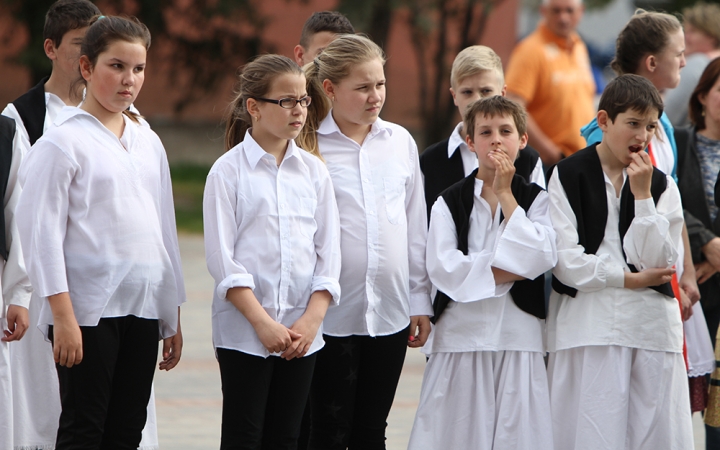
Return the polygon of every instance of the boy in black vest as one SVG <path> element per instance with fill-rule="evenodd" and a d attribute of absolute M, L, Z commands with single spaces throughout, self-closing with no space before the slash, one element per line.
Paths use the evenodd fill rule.
<path fill-rule="evenodd" d="M 549 177 L 550 213 L 557 236 L 558 263 L 554 270 L 553 289 L 548 317 L 549 377 L 554 440 L 557 450 L 600 448 L 651 449 L 694 449 L 686 370 L 683 358 L 683 328 L 680 308 L 670 285 L 683 223 L 682 205 L 677 187 L 672 178 L 654 168 L 645 150 L 659 124 L 664 104 L 657 90 L 646 78 L 634 75 L 623 75 L 609 83 L 601 98 L 596 121 L 603 132 L 602 141 L 580 151 L 557 164 Z"/>
<path fill-rule="evenodd" d="M 452 65 L 450 92 L 461 116 L 464 117 L 467 107 L 479 99 L 497 95 L 505 96 L 506 89 L 501 59 L 490 47 L 475 45 L 462 50 L 456 57 Z M 460 122 L 449 137 L 426 148 L 420 156 L 420 164 L 424 177 L 424 187 L 429 219 L 431 209 L 440 193 L 453 184 L 467 176 L 478 166 L 477 157 L 465 143 L 466 133 L 462 122 Z M 545 178 L 538 152 L 526 145 L 515 160 L 516 173 L 545 189 Z"/>
<path fill-rule="evenodd" d="M 555 233 L 550 222 L 548 195 L 543 189 L 515 173 L 514 159 L 527 142 L 526 114 L 522 106 L 503 97 L 496 96 L 479 100 L 468 107 L 464 122 L 467 146 L 477 155 L 478 168 L 442 193 L 432 208 L 426 255 L 428 274 L 438 293 L 434 303 L 435 326 L 422 352 L 430 355 L 424 376 L 420 401 L 408 448 L 415 450 L 448 448 L 489 450 L 498 449 L 553 450 L 543 338 L 545 312 L 543 273 L 556 264 Z"/>

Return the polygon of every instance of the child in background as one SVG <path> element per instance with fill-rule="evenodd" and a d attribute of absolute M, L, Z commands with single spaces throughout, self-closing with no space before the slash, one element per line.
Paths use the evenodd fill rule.
<path fill-rule="evenodd" d="M 554 270 L 553 290 L 548 317 L 549 377 L 553 432 L 556 449 L 693 449 L 693 438 L 686 369 L 682 354 L 683 342 L 682 321 L 670 282 L 677 257 L 683 223 L 682 207 L 677 186 L 671 177 L 654 168 L 645 149 L 657 130 L 664 105 L 657 90 L 646 78 L 635 75 L 622 75 L 608 84 L 600 100 L 597 122 L 602 132 L 602 140 L 558 163 L 549 178 L 550 214 L 557 236 L 558 263 Z"/>
<path fill-rule="evenodd" d="M 301 147 L 324 157 L 331 176 L 340 213 L 342 260 L 340 283 L 343 292 L 341 305 L 329 309 L 324 324 L 325 348 L 319 353 L 311 393 L 312 420 L 309 450 L 327 450 L 352 448 L 384 449 L 387 420 L 402 369 L 407 347 L 419 347 L 424 344 L 430 331 L 430 286 L 425 267 L 425 249 L 427 232 L 426 211 L 416 145 L 410 134 L 400 126 L 383 121 L 378 117 L 385 100 L 384 56 L 382 50 L 368 38 L 355 35 L 343 35 L 334 40 L 305 69 L 313 102 L 308 111 L 308 122 L 299 138 Z"/>
<path fill-rule="evenodd" d="M 476 45 L 463 49 L 455 58 L 451 72 L 451 85 L 450 92 L 462 118 L 470 104 L 479 99 L 497 95 L 505 96 L 506 88 L 501 59 L 490 47 Z M 478 165 L 477 157 L 469 148 L 465 141 L 466 135 L 462 120 L 455 128 L 450 137 L 432 145 L 425 149 L 420 156 L 420 166 L 424 176 L 425 197 L 429 216 L 431 208 L 442 191 L 470 174 Z M 523 176 L 527 181 L 537 183 L 540 187 L 545 188 L 545 179 L 538 153 L 529 146 L 525 146 L 514 161 L 517 174 Z"/>
<path fill-rule="evenodd" d="M 355 30 L 351 23 L 342 13 L 334 11 L 314 12 L 306 21 L 303 27 L 299 44 L 295 46 L 294 51 L 295 60 L 298 65 L 302 67 L 310 62 L 331 42 L 339 35 L 344 34 L 354 34 Z"/>
<path fill-rule="evenodd" d="M 36 143 L 21 166 L 20 181 L 23 189 L 16 213 L 28 271 L 35 293 L 43 299 L 39 327 L 53 343 L 62 409 L 56 443 L 56 450 L 79 447 L 136 449 L 141 441 L 157 358 L 159 337 L 164 339 L 161 369 L 170 370 L 179 362 L 182 345 L 178 308 L 185 298 L 167 158 L 159 138 L 128 109 L 141 90 L 150 35 L 146 27 L 133 19 L 100 16 L 88 29 L 81 48 L 80 72 L 87 91 L 82 107 L 64 107 L 54 124 Z"/>
<path fill-rule="evenodd" d="M 503 97 L 495 96 L 476 101 L 467 108 L 464 124 L 467 145 L 477 155 L 478 167 L 466 178 L 444 191 L 432 208 L 427 247 L 427 266 L 430 279 L 440 292 L 435 301 L 446 305 L 444 311 L 436 305 L 434 330 L 423 350 L 430 358 L 425 370 L 420 400 L 408 448 L 413 450 L 445 448 L 487 450 L 553 450 L 553 445 L 543 340 L 545 312 L 543 273 L 556 264 L 555 234 L 549 217 L 547 193 L 535 183 L 531 184 L 515 173 L 514 160 L 527 143 L 526 114 L 521 106 Z"/>
<path fill-rule="evenodd" d="M 209 271 L 215 280 L 213 304 L 213 339 L 221 372 L 223 403 L 221 449 L 249 448 L 295 449 L 313 374 L 317 352 L 323 347 L 322 322 L 329 305 L 339 300 L 340 249 L 338 213 L 330 177 L 322 161 L 297 147 L 293 141 L 302 129 L 311 99 L 306 92 L 306 80 L 301 68 L 289 58 L 276 55 L 263 55 L 246 65 L 240 77 L 240 86 L 227 122 L 226 147 L 230 150 L 216 161 L 208 176 L 203 201 L 206 257 Z"/>

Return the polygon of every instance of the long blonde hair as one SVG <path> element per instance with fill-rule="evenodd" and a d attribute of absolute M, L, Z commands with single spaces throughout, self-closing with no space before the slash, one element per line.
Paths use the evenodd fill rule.
<path fill-rule="evenodd" d="M 378 59 L 384 64 L 386 59 L 383 50 L 369 38 L 361 35 L 342 35 L 330 43 L 314 60 L 303 67 L 307 81 L 307 94 L 312 97 L 312 102 L 309 106 L 305 125 L 296 140 L 297 145 L 312 154 L 321 158 L 316 133 L 322 120 L 326 118 L 331 108 L 331 103 L 325 94 L 322 82 L 327 79 L 335 85 L 351 74 L 352 69 L 359 64 Z"/>
<path fill-rule="evenodd" d="M 225 138 L 225 149 L 229 150 L 235 146 L 243 140 L 246 130 L 252 126 L 252 119 L 247 109 L 247 100 L 251 98 L 265 97 L 271 87 L 272 82 L 279 76 L 285 74 L 294 74 L 303 75 L 302 69 L 292 60 L 284 56 L 272 54 L 267 54 L 260 56 L 246 65 L 239 76 L 234 98 L 231 103 L 225 118 L 226 125 Z"/>

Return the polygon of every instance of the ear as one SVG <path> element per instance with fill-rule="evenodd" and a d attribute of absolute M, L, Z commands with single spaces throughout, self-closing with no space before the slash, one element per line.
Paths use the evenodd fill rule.
<path fill-rule="evenodd" d="M 657 61 L 654 55 L 649 55 L 645 57 L 645 58 L 642 62 L 645 68 L 648 72 L 653 73 L 657 68 Z"/>
<path fill-rule="evenodd" d="M 606 132 L 608 127 L 608 124 L 611 122 L 607 113 L 605 110 L 599 110 L 596 117 L 599 128 L 604 132 Z"/>
<path fill-rule="evenodd" d="M 465 136 L 466 143 L 472 152 L 475 152 L 474 144 L 471 133 L 466 133 L 466 138 Z"/>
<path fill-rule="evenodd" d="M 524 149 L 527 145 L 528 141 L 528 135 L 529 134 L 525 133 L 521 136 L 520 137 L 520 141 L 519 150 L 520 150 Z"/>
<path fill-rule="evenodd" d="M 305 49 L 300 45 L 299 44 L 294 47 L 294 55 L 296 63 L 301 67 L 305 66 L 304 65 L 303 61 L 303 57 L 305 53 Z"/>
<path fill-rule="evenodd" d="M 455 106 L 458 106 L 456 98 L 456 93 L 452 87 L 450 87 L 449 90 L 452 96 Z"/>
<path fill-rule="evenodd" d="M 505 97 L 507 92 L 507 85 L 505 84 L 502 89 L 500 95 L 500 96 Z"/>
<path fill-rule="evenodd" d="M 707 91 L 698 95 L 698 100 L 701 105 L 706 106 Z"/>
<path fill-rule="evenodd" d="M 81 75 L 86 81 L 90 81 L 91 76 L 93 71 L 92 65 L 86 55 L 82 55 L 79 60 L 79 67 Z"/>
<path fill-rule="evenodd" d="M 335 96 L 334 87 L 333 83 L 328 79 L 324 79 L 322 83 L 324 93 L 325 93 L 327 97 L 331 99 Z"/>
<path fill-rule="evenodd" d="M 52 40 L 50 39 L 45 39 L 44 43 L 43 44 L 44 51 L 47 57 L 52 61 L 56 60 L 57 59 L 56 48 Z"/>
<path fill-rule="evenodd" d="M 250 114 L 252 116 L 256 118 L 260 117 L 260 112 L 258 103 L 255 99 L 251 98 L 250 97 L 247 101 L 246 105 L 246 109 Z"/>

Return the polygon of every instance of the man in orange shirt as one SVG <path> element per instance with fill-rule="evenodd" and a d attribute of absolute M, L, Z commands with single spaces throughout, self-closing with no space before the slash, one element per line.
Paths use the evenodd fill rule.
<path fill-rule="evenodd" d="M 518 44 L 512 53 L 506 75 L 508 90 L 507 96 L 525 106 L 529 114 L 528 131 L 531 145 L 538 151 L 545 165 L 550 165 L 584 147 L 585 143 L 579 129 L 594 117 L 594 99 L 595 87 L 586 46 L 575 31 L 584 11 L 582 0 L 544 0 L 541 7 L 541 13 L 544 19 L 533 33 Z"/>

